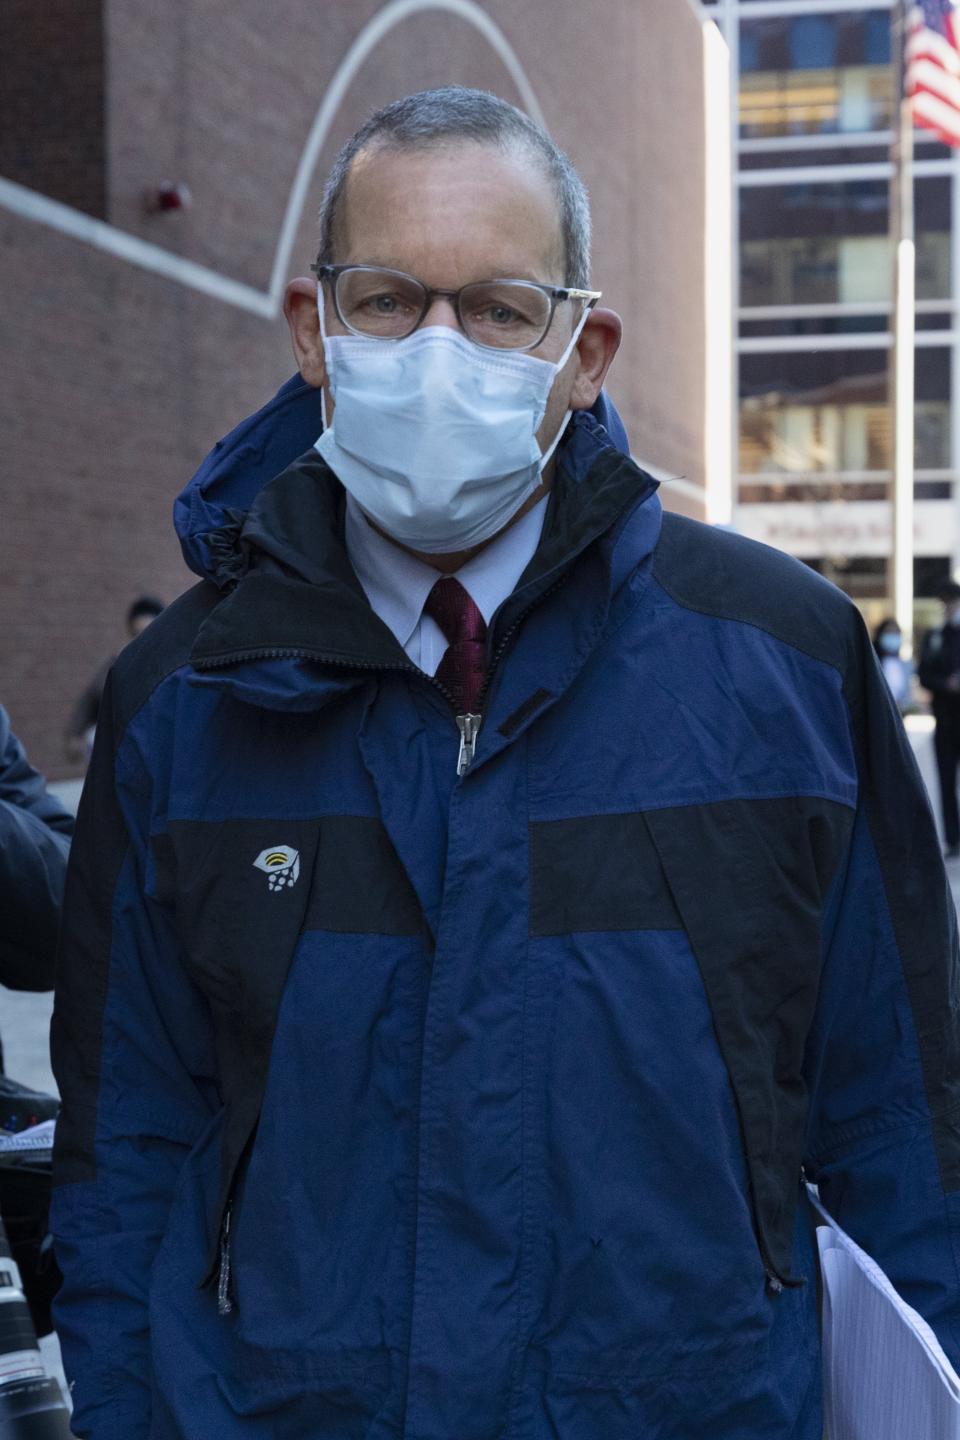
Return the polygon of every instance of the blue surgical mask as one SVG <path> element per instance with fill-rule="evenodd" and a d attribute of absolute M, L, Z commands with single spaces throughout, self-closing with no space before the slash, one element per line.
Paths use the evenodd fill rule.
<path fill-rule="evenodd" d="M 883 633 L 879 638 L 879 647 L 886 654 L 898 655 L 901 647 L 901 635 L 897 632 L 888 631 Z"/>
<path fill-rule="evenodd" d="M 399 341 L 352 335 L 324 336 L 324 354 L 336 412 L 315 447 L 367 515 L 388 535 L 410 548 L 429 554 L 462 551 L 491 538 L 508 523 L 539 486 L 543 469 L 571 419 L 569 410 L 550 446 L 542 454 L 536 439 L 554 381 L 573 350 L 587 316 L 585 311 L 563 355 L 555 364 L 524 353 L 483 349 L 449 326 L 426 327 Z"/>

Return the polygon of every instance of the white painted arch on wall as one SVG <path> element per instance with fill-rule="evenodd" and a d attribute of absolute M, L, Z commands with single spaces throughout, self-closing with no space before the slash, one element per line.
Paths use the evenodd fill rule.
<path fill-rule="evenodd" d="M 298 163 L 278 237 L 268 289 L 262 291 L 116 227 L 0 176 L 0 207 L 36 223 L 43 224 L 123 260 L 268 320 L 279 314 L 293 245 L 309 192 L 314 171 L 338 109 L 364 61 L 390 31 L 415 14 L 437 10 L 458 17 L 475 29 L 498 55 L 518 91 L 525 109 L 538 123 L 545 124 L 539 103 L 521 62 L 501 29 L 475 0 L 389 0 L 358 33 L 333 76 L 318 109 Z"/>

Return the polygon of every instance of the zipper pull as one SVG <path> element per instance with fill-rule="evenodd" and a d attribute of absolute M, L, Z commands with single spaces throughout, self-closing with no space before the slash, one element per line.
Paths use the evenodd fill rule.
<path fill-rule="evenodd" d="M 228 1205 L 225 1213 L 220 1235 L 220 1256 L 218 1286 L 218 1313 L 222 1316 L 230 1315 L 234 1307 L 230 1292 L 231 1265 L 230 1240 L 232 1205 Z"/>
<path fill-rule="evenodd" d="M 482 719 L 480 715 L 470 713 L 463 715 L 457 715 L 456 721 L 460 734 L 460 744 L 457 765 L 457 776 L 462 777 L 473 762 L 477 738 Z"/>

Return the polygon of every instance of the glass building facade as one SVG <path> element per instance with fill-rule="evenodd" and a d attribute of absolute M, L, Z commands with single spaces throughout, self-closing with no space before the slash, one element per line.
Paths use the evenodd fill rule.
<path fill-rule="evenodd" d="M 891 8 L 877 0 L 714 0 L 708 6 L 730 46 L 737 100 L 734 117 L 738 403 L 734 524 L 743 532 L 790 550 L 843 585 L 874 617 L 884 610 L 891 523 L 889 504 L 893 438 L 887 379 L 894 265 L 889 234 L 890 142 L 898 93 L 891 67 Z M 960 564 L 960 417 L 954 374 L 960 375 L 960 267 L 952 217 L 960 211 L 960 155 L 918 129 L 915 148 L 916 287 L 915 582 L 921 605 Z"/>

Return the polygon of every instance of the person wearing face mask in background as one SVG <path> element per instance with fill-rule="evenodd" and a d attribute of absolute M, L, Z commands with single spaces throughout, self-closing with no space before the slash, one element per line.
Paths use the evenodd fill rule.
<path fill-rule="evenodd" d="M 57 1131 L 53 1230 L 64 1279 L 56 1310 L 78 1435 L 86 1440 L 449 1440 L 629 1440 L 652 1434 L 729 1440 L 818 1440 L 822 1433 L 815 1263 L 800 1168 L 960 1360 L 960 1301 L 946 1188 L 960 1189 L 960 1138 L 947 1122 L 960 1068 L 953 916 L 928 808 L 856 607 L 800 561 L 662 509 L 603 388 L 622 328 L 591 285 L 588 196 L 568 160 L 532 120 L 493 95 L 452 86 L 401 99 L 369 119 L 337 156 L 323 198 L 315 274 L 291 281 L 285 303 L 300 375 L 208 458 L 175 507 L 184 553 L 202 579 L 119 658 L 108 683 L 78 824 L 53 1025 L 54 1066 L 65 1106 Z"/>
<path fill-rule="evenodd" d="M 901 657 L 902 635 L 896 620 L 891 617 L 883 620 L 876 628 L 873 638 L 874 648 L 892 695 L 902 714 L 910 707 L 912 688 L 912 666 Z"/>
<path fill-rule="evenodd" d="M 931 692 L 933 713 L 935 718 L 935 744 L 946 855 L 950 859 L 960 857 L 960 812 L 957 795 L 957 772 L 960 759 L 960 584 L 950 580 L 939 592 L 944 606 L 944 624 L 927 633 L 924 640 L 918 672 L 920 683 Z"/>

